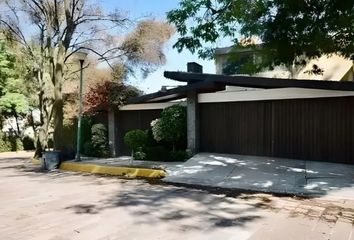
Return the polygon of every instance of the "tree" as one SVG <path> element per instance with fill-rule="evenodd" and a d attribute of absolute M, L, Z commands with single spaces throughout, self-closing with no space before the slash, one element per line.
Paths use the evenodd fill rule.
<path fill-rule="evenodd" d="M 14 66 L 15 60 L 14 56 L 10 53 L 8 51 L 6 48 L 5 43 L 2 39 L 0 42 L 0 98 L 4 95 L 5 87 L 7 81 L 10 77 L 14 75 Z M 1 113 L 0 120 L 0 131 L 3 127 L 3 123 L 4 117 Z"/>
<path fill-rule="evenodd" d="M 29 108 L 27 99 L 23 94 L 17 93 L 6 93 L 5 95 L 0 98 L 0 111 L 2 115 L 6 118 L 7 117 L 14 117 L 16 122 L 16 127 L 15 131 L 17 136 L 21 137 L 21 129 L 19 124 L 19 120 L 24 118 L 29 112 Z"/>
<path fill-rule="evenodd" d="M 21 130 L 19 120 L 24 118 L 29 112 L 29 105 L 27 97 L 23 94 L 26 88 L 23 76 L 23 72 L 21 68 L 23 65 L 17 63 L 16 55 L 13 53 L 4 40 L 0 39 L 0 109 L 1 117 L 9 119 L 11 118 L 15 118 L 16 125 L 13 129 L 15 134 L 19 137 L 21 137 Z M 1 118 L 0 121 L 4 121 Z"/>
<path fill-rule="evenodd" d="M 0 39 L 0 96 L 4 95 L 5 89 L 5 88 L 9 80 L 13 79 L 14 75 L 16 74 L 15 71 L 15 56 L 6 48 L 5 41 L 4 41 Z"/>
<path fill-rule="evenodd" d="M 1 27 L 6 30 L 10 37 L 22 45 L 28 56 L 33 62 L 32 72 L 38 89 L 39 107 L 41 114 L 41 125 L 36 155 L 40 155 L 48 139 L 48 133 L 52 120 L 54 127 L 54 149 L 59 150 L 63 148 L 65 143 L 62 137 L 63 121 L 63 83 L 65 79 L 65 71 L 72 55 L 76 52 L 82 50 L 89 51 L 97 55 L 99 60 L 104 61 L 111 66 L 112 61 L 130 62 L 134 67 L 141 63 L 146 64 L 146 59 L 135 53 L 143 53 L 148 48 L 141 42 L 135 43 L 119 36 L 119 30 L 133 23 L 117 9 L 109 13 L 105 13 L 99 6 L 84 0 L 15 0 L 2 2 L 1 7 L 7 14 L 0 17 Z M 30 25 L 24 25 L 22 19 L 27 19 Z M 172 31 L 170 26 L 165 25 L 168 33 Z M 164 44 L 160 40 L 158 44 Z M 26 29 L 31 29 L 29 33 Z"/>
<path fill-rule="evenodd" d="M 132 130 L 127 132 L 124 136 L 124 142 L 131 150 L 132 159 L 134 158 L 134 154 L 142 150 L 146 145 L 148 137 L 147 135 L 147 131 L 139 130 L 141 129 L 135 129 L 137 130 Z"/>
<path fill-rule="evenodd" d="M 93 114 L 97 111 L 102 110 L 109 111 L 112 106 L 120 106 L 124 104 L 130 97 L 135 97 L 139 95 L 140 91 L 136 88 L 132 86 L 110 81 L 106 81 L 108 82 L 98 83 L 90 87 L 88 91 L 85 96 L 85 105 L 84 103 L 86 113 Z"/>
<path fill-rule="evenodd" d="M 315 58 L 323 55 L 338 54 L 346 58 L 354 60 L 354 0 L 333 0 L 329 1 L 307 0 L 220 0 L 216 1 L 208 0 L 180 0 L 180 9 L 175 9 L 169 12 L 167 16 L 170 23 L 174 23 L 180 36 L 174 47 L 181 51 L 186 48 L 193 52 L 197 52 L 201 58 L 210 58 L 214 55 L 210 45 L 222 38 L 230 38 L 234 43 L 236 47 L 242 47 L 240 39 L 250 39 L 257 36 L 262 42 L 262 51 L 258 51 L 263 57 L 262 65 L 267 66 L 278 65 L 282 63 L 289 64 L 295 63 L 302 64 L 304 58 Z M 247 48 L 256 47 L 253 43 Z"/>

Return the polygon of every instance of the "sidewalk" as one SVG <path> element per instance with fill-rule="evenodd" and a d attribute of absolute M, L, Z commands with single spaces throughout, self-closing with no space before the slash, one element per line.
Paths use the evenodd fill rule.
<path fill-rule="evenodd" d="M 193 185 L 197 186 L 228 189 L 271 193 L 317 197 L 324 197 L 334 199 L 354 199 L 354 165 L 287 159 L 266 157 L 251 156 L 208 153 L 200 153 L 185 162 L 159 162 L 130 160 L 130 157 L 124 157 L 104 159 L 87 158 L 83 158 L 81 162 L 65 162 L 60 168 L 64 170 L 81 171 L 95 173 L 108 174 L 132 177 L 164 177 L 161 181 L 171 184 Z M 152 172 L 143 173 L 140 175 L 139 169 L 148 169 Z M 155 175 L 154 171 L 162 171 Z"/>
<path fill-rule="evenodd" d="M 166 168 L 167 174 L 163 181 L 169 183 L 187 184 L 230 189 L 237 189 L 275 193 L 303 195 L 310 196 L 324 196 L 334 198 L 354 199 L 354 166 L 352 165 L 308 161 L 276 158 L 234 155 L 207 153 L 201 153 L 196 155 L 185 163 Z"/>

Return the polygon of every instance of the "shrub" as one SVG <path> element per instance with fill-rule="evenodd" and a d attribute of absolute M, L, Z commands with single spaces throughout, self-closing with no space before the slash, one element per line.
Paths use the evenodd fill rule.
<path fill-rule="evenodd" d="M 86 155 L 94 157 L 109 157 L 109 149 L 108 142 L 107 131 L 106 127 L 102 124 L 94 124 L 91 128 L 91 139 L 83 144 L 83 150 L 85 154 Z"/>
<path fill-rule="evenodd" d="M 170 152 L 168 160 L 172 162 L 181 162 L 187 160 L 189 157 L 190 159 L 190 154 L 187 152 L 183 150 L 180 150 L 176 151 L 172 151 Z"/>
<path fill-rule="evenodd" d="M 76 140 L 77 136 L 76 129 L 77 128 L 74 122 L 71 121 L 65 124 L 64 125 L 62 131 L 62 136 L 65 141 L 65 143 L 62 149 L 61 150 L 61 156 L 63 160 L 73 159 L 75 156 L 76 144 Z"/>
<path fill-rule="evenodd" d="M 187 118 L 186 107 L 179 105 L 174 105 L 164 109 L 161 114 L 161 117 L 158 123 L 160 130 L 160 134 L 162 134 L 162 139 L 172 144 L 173 151 L 175 151 L 178 143 L 186 141 L 187 123 Z"/>
<path fill-rule="evenodd" d="M 150 147 L 146 147 L 145 151 L 146 153 L 146 159 L 150 160 L 151 161 L 167 161 L 169 158 L 169 150 L 164 146 L 152 146 Z"/>
<path fill-rule="evenodd" d="M 91 144 L 91 140 L 86 142 L 83 145 L 82 150 L 83 148 L 83 153 L 88 156 L 93 156 L 95 155 L 92 143 Z"/>
<path fill-rule="evenodd" d="M 132 130 L 126 133 L 124 137 L 124 142 L 128 147 L 132 149 L 133 152 L 136 152 L 142 149 L 146 146 L 148 137 L 147 136 L 147 131 L 145 131 L 137 129 L 138 130 Z"/>
<path fill-rule="evenodd" d="M 81 146 L 83 146 L 86 142 L 90 142 L 91 140 L 92 135 L 91 137 L 92 120 L 91 118 L 87 116 L 83 116 L 82 118 L 81 125 Z M 75 133 L 75 141 L 73 142 L 76 142 L 77 133 Z M 77 125 L 78 124 L 74 125 L 77 126 Z M 76 126 L 75 128 L 77 128 Z"/>
<path fill-rule="evenodd" d="M 22 141 L 23 145 L 23 149 L 26 150 L 35 150 L 35 146 L 34 141 L 31 137 L 27 136 L 26 136 L 24 137 L 23 137 Z"/>
<path fill-rule="evenodd" d="M 109 149 L 108 142 L 107 131 L 106 127 L 102 124 L 94 124 L 91 129 L 91 139 L 92 151 L 92 156 L 97 157 L 108 157 L 109 155 Z"/>
<path fill-rule="evenodd" d="M 23 145 L 21 139 L 16 136 L 12 135 L 7 136 L 2 132 L 0 130 L 0 152 L 16 151 L 20 151 L 23 150 Z"/>
<path fill-rule="evenodd" d="M 146 153 L 142 151 L 142 149 L 136 152 L 134 152 L 134 156 L 133 156 L 135 160 L 145 160 L 147 155 L 146 154 Z"/>
<path fill-rule="evenodd" d="M 7 140 L 6 142 L 5 134 L 4 136 L 3 132 L 0 131 L 0 152 L 6 152 L 11 151 L 11 146 Z"/>
<path fill-rule="evenodd" d="M 163 135 L 161 127 L 161 121 L 158 117 L 158 119 L 153 120 L 150 125 L 151 127 L 152 134 L 154 139 L 158 142 L 162 141 L 163 139 Z"/>

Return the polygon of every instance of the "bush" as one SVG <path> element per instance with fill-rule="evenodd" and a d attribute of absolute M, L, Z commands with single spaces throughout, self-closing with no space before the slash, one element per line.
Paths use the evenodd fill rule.
<path fill-rule="evenodd" d="M 92 141 L 88 141 L 84 143 L 82 147 L 83 153 L 88 156 L 93 156 L 95 155 L 92 143 L 90 142 Z"/>
<path fill-rule="evenodd" d="M 23 150 L 23 145 L 21 139 L 16 136 L 13 135 L 7 136 L 2 132 L 0 132 L 0 152 L 16 151 L 20 151 Z"/>
<path fill-rule="evenodd" d="M 31 137 L 27 136 L 26 136 L 24 137 L 23 137 L 22 141 L 24 150 L 35 150 L 35 146 L 34 141 Z"/>
<path fill-rule="evenodd" d="M 91 141 L 87 141 L 84 145 L 83 147 L 84 149 L 84 153 L 89 156 L 96 157 L 109 157 L 109 149 L 108 142 L 107 131 L 106 127 L 102 124 L 94 124 L 91 129 Z"/>
<path fill-rule="evenodd" d="M 91 129 L 91 140 L 92 146 L 95 152 L 97 152 L 94 154 L 98 157 L 108 157 L 109 155 L 108 135 L 106 127 L 102 124 L 94 124 Z"/>
<path fill-rule="evenodd" d="M 159 141 L 164 140 L 172 145 L 173 152 L 175 151 L 178 145 L 186 145 L 187 119 L 186 107 L 179 105 L 174 105 L 164 109 L 161 114 L 161 119 L 155 120 L 151 123 L 152 127 L 152 131 L 154 136 L 154 139 L 159 142 Z"/>
<path fill-rule="evenodd" d="M 169 157 L 169 159 L 168 160 L 172 162 L 181 162 L 187 160 L 189 157 L 190 159 L 190 154 L 187 152 L 183 150 L 179 150 L 177 151 L 171 151 Z"/>
<path fill-rule="evenodd" d="M 0 152 L 6 152 L 11 151 L 11 146 L 8 141 L 7 142 L 5 136 L 0 130 Z"/>
<path fill-rule="evenodd" d="M 147 156 L 146 153 L 142 151 L 142 148 L 141 151 L 134 152 L 134 156 L 133 156 L 135 160 L 145 160 Z"/>
<path fill-rule="evenodd" d="M 169 150 L 164 146 L 153 146 L 149 147 L 146 147 L 145 151 L 146 155 L 146 159 L 150 161 L 168 161 L 169 157 Z"/>
<path fill-rule="evenodd" d="M 7 140 L 10 144 L 11 148 L 11 151 L 20 151 L 24 150 L 22 141 L 19 137 L 15 136 L 9 136 L 7 139 Z"/>
<path fill-rule="evenodd" d="M 132 149 L 133 152 L 136 152 L 143 149 L 145 146 L 146 148 L 148 138 L 147 133 L 147 131 L 145 131 L 137 129 L 138 130 L 132 130 L 126 133 L 124 137 L 124 142 L 128 147 Z"/>
<path fill-rule="evenodd" d="M 161 125 L 161 119 L 158 118 L 158 119 L 153 120 L 150 125 L 151 126 L 151 130 L 153 137 L 155 141 L 159 142 L 163 140 L 163 136 L 164 136 L 162 132 Z"/>
<path fill-rule="evenodd" d="M 81 125 L 81 146 L 83 146 L 86 142 L 90 142 L 91 140 L 92 135 L 91 137 L 92 120 L 91 118 L 87 116 L 83 116 L 82 118 Z M 76 143 L 77 132 L 76 134 L 75 132 L 75 140 L 74 142 Z M 77 124 L 76 125 L 77 127 Z"/>

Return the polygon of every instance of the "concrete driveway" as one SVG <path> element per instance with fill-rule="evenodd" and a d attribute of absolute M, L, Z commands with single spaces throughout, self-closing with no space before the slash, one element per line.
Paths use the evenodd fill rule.
<path fill-rule="evenodd" d="M 201 153 L 196 155 L 185 163 L 167 167 L 168 175 L 164 180 L 166 182 L 191 184 L 236 189 L 241 189 L 266 192 L 296 194 L 312 196 L 320 196 L 334 198 L 354 199 L 354 165 L 339 164 L 320 162 L 298 160 L 264 157 L 220 154 L 210 153 Z"/>

